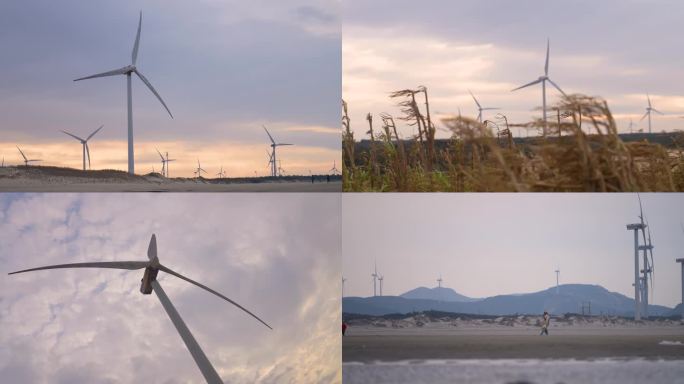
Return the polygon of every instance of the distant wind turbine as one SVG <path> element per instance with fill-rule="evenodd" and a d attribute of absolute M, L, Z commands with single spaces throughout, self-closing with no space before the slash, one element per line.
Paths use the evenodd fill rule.
<path fill-rule="evenodd" d="M 194 174 L 196 174 L 198 178 L 201 178 L 201 172 L 203 172 L 207 173 L 201 166 L 199 159 L 198 160 L 198 166 L 196 171 L 194 171 Z"/>
<path fill-rule="evenodd" d="M 162 165 L 162 175 L 166 177 L 170 176 L 169 175 L 169 162 L 176 161 L 176 159 L 169 159 L 169 155 L 167 150 L 166 155 L 166 157 L 163 156 L 161 152 L 157 149 L 155 148 L 161 159 Z"/>
<path fill-rule="evenodd" d="M 336 167 L 336 162 L 334 159 L 333 167 L 328 171 L 330 172 L 334 175 L 335 175 L 339 174 L 339 170 Z"/>
<path fill-rule="evenodd" d="M 83 170 L 86 171 L 86 156 L 88 161 L 88 169 L 92 168 L 91 167 L 91 159 L 89 150 L 88 141 L 97 133 L 103 128 L 103 124 L 93 132 L 85 139 L 83 139 L 64 130 L 60 131 L 66 134 L 81 142 L 83 149 Z"/>
<path fill-rule="evenodd" d="M 225 173 L 221 165 L 220 172 L 215 175 L 222 179 L 223 178 L 225 177 Z"/>
<path fill-rule="evenodd" d="M 197 286 L 227 301 L 248 314 L 270 329 L 272 329 L 268 324 L 251 312 L 236 302 L 208 287 L 184 276 L 159 263 L 157 252 L 156 237 L 153 233 L 148 249 L 148 254 L 149 261 L 126 261 L 92 262 L 63 264 L 27 269 L 9 273 L 9 275 L 33 271 L 53 269 L 72 268 L 104 268 L 130 270 L 145 269 L 141 283 L 140 292 L 145 295 L 150 294 L 154 291 L 199 368 L 206 381 L 210 383 L 224 383 L 210 362 L 161 286 L 157 278 L 159 271 L 167 273 Z"/>
<path fill-rule="evenodd" d="M 440 273 L 440 277 L 436 280 L 438 283 L 438 288 L 441 288 L 443 279 L 442 278 Z"/>
<path fill-rule="evenodd" d="M 646 112 L 639 121 L 643 121 L 644 118 L 648 117 L 648 130 L 649 134 L 652 133 L 651 118 L 651 112 L 655 112 L 661 115 L 665 114 L 661 112 L 652 107 L 652 102 L 651 104 L 650 96 L 647 94 L 648 107 L 646 108 Z"/>
<path fill-rule="evenodd" d="M 534 85 L 540 83 L 542 84 L 542 100 L 543 122 L 544 126 L 543 131 L 544 136 L 546 136 L 548 128 L 547 123 L 546 92 L 546 83 L 547 81 L 557 89 L 564 96 L 566 96 L 565 92 L 554 82 L 550 78 L 548 74 L 549 72 L 549 62 L 550 42 L 547 38 L 547 47 L 545 64 L 544 75 L 540 76 L 537 80 L 531 82 L 514 89 L 511 91 L 514 91 Z"/>
<path fill-rule="evenodd" d="M 373 279 L 373 296 L 377 296 L 376 287 L 377 278 L 379 277 L 378 273 L 377 272 L 377 263 L 376 261 L 374 269 L 374 273 L 371 275 Z"/>
<path fill-rule="evenodd" d="M 482 119 L 483 115 L 482 112 L 488 110 L 498 110 L 501 108 L 483 108 L 479 102 L 470 90 L 468 90 L 470 94 L 475 102 L 477 106 L 478 112 L 478 116 L 477 118 L 480 123 L 482 123 Z M 460 110 L 459 113 L 460 115 Z"/>
<path fill-rule="evenodd" d="M 379 296 L 383 296 L 383 286 L 384 276 L 380 275 L 378 278 L 379 284 Z"/>
<path fill-rule="evenodd" d="M 24 160 L 25 166 L 28 167 L 30 162 L 39 162 L 43 160 L 39 159 L 28 159 L 20 148 L 17 145 L 17 148 L 19 151 Z"/>
<path fill-rule="evenodd" d="M 263 126 L 263 127 L 267 134 L 271 142 L 272 153 L 271 154 L 271 160 L 270 160 L 272 167 L 271 172 L 271 176 L 276 177 L 278 174 L 278 172 L 276 160 L 276 147 L 281 146 L 285 146 L 292 145 L 294 144 L 282 143 L 277 143 L 271 135 L 265 126 Z"/>
<path fill-rule="evenodd" d="M 127 100 L 128 122 L 128 170 L 129 174 L 134 174 L 134 156 L 133 133 L 132 100 L 132 91 L 131 74 L 135 73 L 140 79 L 150 90 L 154 94 L 164 107 L 172 118 L 173 117 L 169 109 L 161 97 L 148 80 L 136 67 L 137 58 L 140 38 L 142 15 L 142 10 L 140 14 L 138 27 L 135 41 L 132 52 L 132 59 L 131 64 L 121 68 L 93 75 L 76 79 L 74 81 L 119 75 L 126 75 L 127 81 Z"/>
<path fill-rule="evenodd" d="M 560 271 L 558 268 L 556 271 L 555 269 L 557 283 L 556 286 L 556 292 L 558 295 L 559 291 L 559 277 Z"/>

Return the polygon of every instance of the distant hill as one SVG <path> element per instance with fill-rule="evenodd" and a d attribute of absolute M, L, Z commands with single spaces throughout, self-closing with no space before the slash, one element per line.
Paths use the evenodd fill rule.
<path fill-rule="evenodd" d="M 382 315 L 394 313 L 407 313 L 417 311 L 427 311 L 432 310 L 457 313 L 465 313 L 486 315 L 533 314 L 542 313 L 546 310 L 553 314 L 574 313 L 580 313 L 582 303 L 591 302 L 591 314 L 599 314 L 623 316 L 633 315 L 634 307 L 634 300 L 618 293 L 612 292 L 598 285 L 568 284 L 561 285 L 558 294 L 555 287 L 533 293 L 495 296 L 473 301 L 452 301 L 391 296 L 361 298 L 357 297 L 347 297 L 343 299 L 343 312 L 350 313 L 373 315 Z M 668 316 L 673 310 L 663 306 L 649 305 L 649 314 L 659 316 Z"/>
<path fill-rule="evenodd" d="M 398 296 L 408 299 L 423 299 L 440 301 L 463 302 L 470 302 L 480 300 L 478 299 L 474 299 L 460 294 L 450 288 L 440 287 L 431 288 L 423 287 L 419 287 L 404 293 Z"/>

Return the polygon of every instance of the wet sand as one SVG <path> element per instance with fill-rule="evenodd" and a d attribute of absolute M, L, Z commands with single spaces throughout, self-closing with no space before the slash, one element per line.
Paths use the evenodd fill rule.
<path fill-rule="evenodd" d="M 539 336 L 537 330 L 527 330 L 470 334 L 466 332 L 455 334 L 438 333 L 426 334 L 407 333 L 389 334 L 349 334 L 343 338 L 343 362 L 362 362 L 443 359 L 582 359 L 615 358 L 684 359 L 684 327 L 674 328 L 670 327 L 649 329 L 592 329 L 552 331 L 550 336 Z M 661 341 L 680 342 L 683 345 L 662 345 Z"/>

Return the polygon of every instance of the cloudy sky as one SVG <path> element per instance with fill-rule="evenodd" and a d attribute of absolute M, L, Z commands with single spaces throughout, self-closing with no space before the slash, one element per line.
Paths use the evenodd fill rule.
<path fill-rule="evenodd" d="M 104 128 L 90 142 L 93 168 L 127 169 L 127 148 L 126 79 L 120 76 L 72 82 L 77 78 L 129 65 L 140 11 L 143 15 L 138 67 L 162 96 L 173 114 L 172 120 L 159 102 L 138 78 L 133 78 L 133 105 L 136 171 L 146 173 L 161 166 L 155 147 L 177 159 L 171 166 L 171 176 L 190 176 L 198 158 L 212 177 L 222 165 L 232 177 L 267 173 L 269 141 L 261 126 L 266 124 L 278 141 L 297 144 L 281 150 L 282 167 L 288 173 L 326 172 L 340 156 L 340 141 L 341 48 L 339 0 L 265 0 L 245 2 L 230 0 L 171 1 L 153 0 L 121 1 L 28 0 L 24 1 L 5 1 L 0 4 L 0 49 L 4 52 L 0 67 L 0 153 L 10 165 L 22 160 L 15 146 L 19 145 L 30 157 L 43 159 L 46 165 L 81 167 L 81 144 L 59 131 L 64 130 L 84 138 L 102 124 Z"/>
<path fill-rule="evenodd" d="M 434 287 L 441 272 L 444 285 L 470 297 L 485 297 L 500 294 L 535 292 L 555 286 L 555 269 L 560 268 L 560 283 L 597 284 L 633 298 L 633 232 L 626 230 L 626 224 L 637 222 L 639 211 L 637 196 L 633 194 L 386 194 L 381 196 L 368 194 L 345 194 L 342 201 L 343 269 L 346 296 L 371 296 L 373 264 L 376 259 L 379 274 L 384 275 L 384 294 L 397 295 L 419 286 Z M 654 249 L 655 279 L 653 303 L 673 307 L 681 301 L 680 267 L 674 259 L 683 257 L 684 235 L 681 223 L 684 219 L 684 194 L 642 194 L 644 213 L 651 227 Z"/>
<path fill-rule="evenodd" d="M 630 118 L 637 124 L 647 106 L 646 93 L 650 93 L 654 107 L 667 115 L 654 117 L 653 130 L 684 130 L 684 121 L 678 117 L 684 114 L 684 77 L 681 16 L 684 12 L 684 3 L 672 0 L 582 0 L 562 1 L 524 0 L 518 1 L 496 0 L 433 0 L 426 2 L 402 0 L 383 0 L 371 1 L 350 0 L 343 2 L 343 95 L 349 106 L 352 125 L 359 138 L 368 130 L 364 114 L 387 112 L 397 115 L 396 101 L 387 97 L 390 91 L 426 85 L 430 93 L 432 110 L 439 117 L 456 114 L 459 107 L 464 115 L 477 117 L 476 106 L 468 92 L 470 88 L 484 107 L 501 107 L 502 111 L 485 112 L 484 119 L 493 118 L 497 112 L 505 113 L 511 122 L 522 123 L 541 115 L 541 89 L 539 85 L 514 92 L 509 90 L 537 79 L 543 73 L 547 37 L 551 41 L 550 76 L 566 93 L 582 93 L 607 99 L 621 131 L 628 132 Z M 546 89 L 549 103 L 558 102 L 559 93 L 554 89 Z M 407 136 L 413 132 L 411 127 L 403 127 L 400 134 Z M 645 120 L 633 129 L 648 129 Z M 440 138 L 449 135 L 440 131 Z M 514 135 L 526 133 L 515 130 Z"/>
<path fill-rule="evenodd" d="M 128 382 L 181 383 L 200 382 L 203 378 L 156 296 L 139 293 L 142 271 L 79 269 L 44 271 L 8 276 L 7 272 L 44 265 L 88 261 L 147 260 L 146 253 L 151 234 L 156 233 L 161 263 L 220 292 L 256 313 L 275 329 L 270 330 L 240 310 L 201 289 L 161 272 L 159 281 L 223 380 L 236 383 L 333 382 L 341 381 L 340 307 L 339 194 L 271 194 L 265 195 L 231 194 L 133 195 L 83 194 L 15 195 L 0 195 L 0 375 L 6 383 L 118 383 Z"/>

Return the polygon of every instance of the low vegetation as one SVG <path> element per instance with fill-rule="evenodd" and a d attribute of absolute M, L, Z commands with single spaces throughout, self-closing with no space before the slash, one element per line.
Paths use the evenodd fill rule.
<path fill-rule="evenodd" d="M 440 128 L 451 133 L 451 139 L 435 140 L 436 127 L 430 115 L 428 91 L 425 87 L 396 91 L 389 96 L 401 107 L 402 116 L 380 115 L 380 127 L 375 126 L 373 115 L 369 113 L 366 118 L 368 140 L 356 141 L 347 112 L 348 105 L 343 101 L 343 187 L 345 191 L 442 191 L 465 192 L 502 191 L 577 191 L 600 192 L 639 191 L 684 191 L 684 133 L 618 135 L 616 124 L 606 100 L 577 94 L 564 97 L 554 108 L 546 127 L 541 119 L 523 124 L 509 124 L 505 115 L 499 114 L 494 119 L 482 122 L 460 115 L 442 119 Z M 396 130 L 399 120 L 415 128 L 417 135 L 403 139 Z M 534 137 L 514 138 L 510 130 L 518 128 L 534 131 Z"/>

